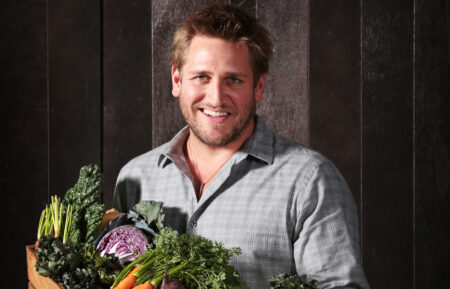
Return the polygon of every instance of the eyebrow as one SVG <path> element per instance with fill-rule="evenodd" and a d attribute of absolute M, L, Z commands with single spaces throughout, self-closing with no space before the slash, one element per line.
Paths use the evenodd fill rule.
<path fill-rule="evenodd" d="M 236 77 L 243 78 L 245 79 L 249 77 L 247 74 L 243 73 L 227 73 L 226 75 L 230 77 Z"/>
<path fill-rule="evenodd" d="M 190 75 L 207 75 L 211 74 L 211 72 L 206 70 L 190 70 L 192 71 L 188 71 L 186 72 Z"/>
<path fill-rule="evenodd" d="M 213 72 L 206 70 L 192 70 L 190 71 L 186 71 L 188 75 L 209 75 Z M 244 73 L 232 72 L 228 72 L 224 74 L 228 77 L 238 77 L 243 78 L 245 79 L 249 77 L 249 75 Z"/>

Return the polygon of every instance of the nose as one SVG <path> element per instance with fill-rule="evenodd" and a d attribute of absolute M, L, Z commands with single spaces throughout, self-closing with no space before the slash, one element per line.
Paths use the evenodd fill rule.
<path fill-rule="evenodd" d="M 226 92 L 224 86 L 221 82 L 222 81 L 215 80 L 211 81 L 208 88 L 207 97 L 209 104 L 213 107 L 221 107 L 224 103 L 225 98 L 226 96 Z"/>

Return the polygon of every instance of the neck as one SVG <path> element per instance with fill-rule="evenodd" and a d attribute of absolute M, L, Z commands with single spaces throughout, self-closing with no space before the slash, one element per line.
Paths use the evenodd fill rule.
<path fill-rule="evenodd" d="M 191 131 L 185 146 L 185 154 L 187 162 L 191 171 L 194 176 L 194 186 L 197 193 L 197 197 L 199 198 L 204 190 L 215 177 L 223 166 L 240 148 L 253 131 L 254 125 L 254 120 L 241 134 L 237 139 L 224 146 L 220 146 L 220 147 L 208 145 L 199 140 Z"/>

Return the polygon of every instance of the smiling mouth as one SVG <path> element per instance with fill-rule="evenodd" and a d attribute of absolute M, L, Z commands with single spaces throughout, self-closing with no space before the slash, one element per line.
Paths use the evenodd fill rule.
<path fill-rule="evenodd" d="M 229 115 L 231 114 L 227 112 L 222 112 L 214 111 L 207 109 L 202 109 L 202 112 L 207 115 L 213 117 L 223 117 Z"/>

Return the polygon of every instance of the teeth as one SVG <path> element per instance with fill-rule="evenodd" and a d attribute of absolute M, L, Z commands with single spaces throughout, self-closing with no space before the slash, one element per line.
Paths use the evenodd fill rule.
<path fill-rule="evenodd" d="M 204 109 L 203 112 L 208 115 L 215 117 L 225 116 L 229 114 L 226 112 L 217 112 L 206 109 Z"/>

